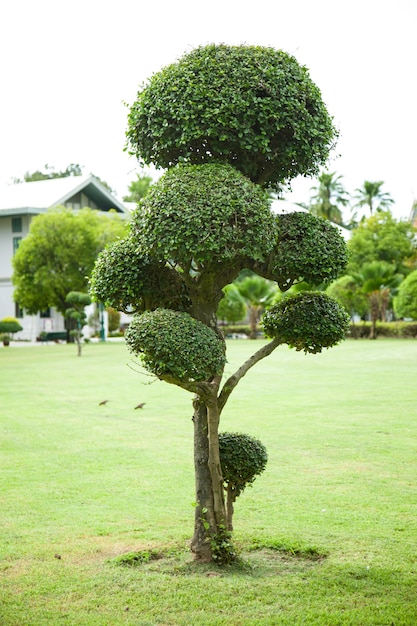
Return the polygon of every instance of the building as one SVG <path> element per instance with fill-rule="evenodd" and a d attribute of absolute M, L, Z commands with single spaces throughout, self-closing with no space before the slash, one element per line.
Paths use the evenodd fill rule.
<path fill-rule="evenodd" d="M 17 317 L 24 330 L 17 334 L 16 338 L 33 341 L 44 331 L 64 330 L 64 318 L 54 309 L 35 315 L 25 315 L 13 300 L 12 267 L 12 258 L 22 239 L 28 234 L 31 221 L 35 216 L 46 212 L 49 208 L 63 206 L 76 210 L 86 207 L 105 212 L 113 210 L 126 216 L 129 212 L 125 205 L 120 201 L 103 185 L 93 176 L 72 176 L 63 178 L 50 179 L 34 182 L 22 183 L 9 185 L 0 190 L 0 319 L 7 317 Z"/>

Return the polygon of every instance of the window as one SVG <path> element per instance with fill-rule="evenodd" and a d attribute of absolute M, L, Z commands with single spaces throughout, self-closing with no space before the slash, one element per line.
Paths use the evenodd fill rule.
<path fill-rule="evenodd" d="M 51 312 L 50 308 L 49 308 L 45 310 L 40 312 L 40 317 L 43 318 L 50 318 L 51 316 Z"/>
<path fill-rule="evenodd" d="M 15 317 L 18 319 L 20 319 L 24 317 L 24 310 L 20 307 L 18 303 L 16 301 L 15 306 Z"/>
<path fill-rule="evenodd" d="M 22 231 L 22 218 L 20 217 L 12 217 L 12 232 L 15 233 L 21 233 Z"/>
<path fill-rule="evenodd" d="M 15 254 L 19 246 L 22 239 L 22 237 L 13 237 L 13 254 Z"/>

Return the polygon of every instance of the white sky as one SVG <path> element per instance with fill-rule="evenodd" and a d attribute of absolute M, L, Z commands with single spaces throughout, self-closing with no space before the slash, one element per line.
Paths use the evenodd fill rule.
<path fill-rule="evenodd" d="M 267 45 L 287 51 L 309 68 L 311 77 L 317 84 L 341 134 L 338 145 L 328 169 L 342 175 L 346 189 L 351 192 L 366 180 L 385 180 L 383 189 L 391 194 L 396 202 L 393 212 L 396 217 L 408 217 L 412 202 L 417 195 L 416 150 L 417 146 L 416 101 L 417 91 L 416 0 L 261 0 L 250 2 L 243 0 L 157 0 L 147 3 L 140 0 L 73 0 L 65 3 L 58 0 L 4 0 L 0 5 L 0 87 L 0 183 L 8 183 L 10 179 L 49 165 L 61 170 L 71 163 L 79 163 L 87 174 L 92 172 L 108 182 L 122 196 L 138 170 L 135 160 L 123 152 L 128 111 L 123 102 L 133 103 L 139 85 L 154 73 L 196 46 L 212 43 Z M 313 180 L 293 183 L 292 201 L 308 201 Z"/>

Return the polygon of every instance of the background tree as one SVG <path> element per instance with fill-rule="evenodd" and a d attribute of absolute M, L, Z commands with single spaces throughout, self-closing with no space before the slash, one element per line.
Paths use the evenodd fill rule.
<path fill-rule="evenodd" d="M 364 264 L 373 261 L 382 261 L 394 265 L 395 272 L 407 274 L 414 268 L 417 258 L 416 232 L 409 221 L 398 221 L 388 212 L 379 212 L 374 215 L 362 221 L 354 231 L 348 243 L 349 255 L 349 265 L 346 273 L 357 272 Z"/>
<path fill-rule="evenodd" d="M 395 266 L 383 261 L 373 261 L 368 263 L 364 263 L 359 272 L 352 274 L 352 278 L 360 288 L 360 291 L 368 298 L 371 321 L 370 339 L 377 339 L 376 327 L 376 323 L 378 319 L 386 322 L 386 314 L 390 298 L 394 295 L 398 287 L 403 279 L 402 275 L 395 272 Z"/>
<path fill-rule="evenodd" d="M 137 174 L 136 180 L 132 181 L 128 188 L 129 194 L 122 197 L 124 202 L 133 202 L 137 203 L 146 196 L 149 189 L 153 182 L 153 178 L 148 174 Z"/>
<path fill-rule="evenodd" d="M 349 202 L 349 195 L 341 182 L 342 176 L 337 176 L 336 173 L 322 172 L 318 179 L 318 185 L 311 188 L 312 194 L 308 208 L 312 214 L 323 218 L 340 225 L 343 225 L 343 218 L 342 207 L 346 207 Z"/>
<path fill-rule="evenodd" d="M 12 181 L 15 184 L 26 182 L 32 182 L 77 176 L 81 176 L 83 172 L 82 167 L 78 164 L 70 164 L 63 170 L 59 171 L 55 171 L 55 168 L 46 164 L 43 171 L 41 169 L 31 173 L 27 171 L 22 178 L 13 178 Z M 115 193 L 115 190 L 105 181 L 93 174 L 90 175 L 94 176 L 110 193 Z"/>
<path fill-rule="evenodd" d="M 223 288 L 224 295 L 219 304 L 217 311 L 217 319 L 231 323 L 235 323 L 244 320 L 246 313 L 246 308 L 244 300 L 240 294 L 235 282 Z"/>
<path fill-rule="evenodd" d="M 248 370 L 284 342 L 308 352 L 317 352 L 342 340 L 349 321 L 343 309 L 325 294 L 301 293 L 294 311 L 299 327 L 291 326 L 279 305 L 274 305 L 267 331 L 272 340 L 265 344 L 230 377 L 222 381 L 226 359 L 226 343 L 217 325 L 216 312 L 225 288 L 246 268 L 278 284 L 283 291 L 302 279 L 313 284 L 334 279 L 347 263 L 345 244 L 338 231 L 325 221 L 305 213 L 274 216 L 270 209 L 270 200 L 262 186 L 277 186 L 299 174 L 314 174 L 325 160 L 336 135 L 318 89 L 310 80 L 307 70 L 283 52 L 250 46 L 230 47 L 222 45 L 199 48 L 155 75 L 141 91 L 129 114 L 128 146 L 144 162 L 169 169 L 152 187 L 134 214 L 129 235 L 120 245 L 115 244 L 101 254 L 91 277 L 92 296 L 118 309 L 128 308 L 144 312 L 135 316 L 125 336 L 130 350 L 141 358 L 145 367 L 159 378 L 193 393 L 194 452 L 197 501 L 192 549 L 198 559 L 211 560 L 215 556 L 226 562 L 233 553 L 227 524 L 219 446 L 219 419 L 230 395 Z"/>
<path fill-rule="evenodd" d="M 353 276 L 345 275 L 339 278 L 328 286 L 326 290 L 326 293 L 338 301 L 346 310 L 353 321 L 355 313 L 361 317 L 367 313 L 369 309 L 369 307 L 366 295 L 362 293 L 358 284 L 352 277 Z"/>
<path fill-rule="evenodd" d="M 82 167 L 78 164 L 71 164 L 67 166 L 65 170 L 59 171 L 55 171 L 55 168 L 46 164 L 43 171 L 41 170 L 36 170 L 35 172 L 29 173 L 28 171 L 24 174 L 23 179 L 15 178 L 13 180 L 14 183 L 31 182 L 67 177 L 72 176 L 78 176 L 82 175 Z"/>
<path fill-rule="evenodd" d="M 255 274 L 246 277 L 241 280 L 237 280 L 235 283 L 236 288 L 246 305 L 249 317 L 250 333 L 250 339 L 257 339 L 258 325 L 262 311 L 273 303 L 274 299 L 278 297 L 279 290 L 275 282 L 263 278 Z"/>
<path fill-rule="evenodd" d="M 30 315 L 54 306 L 63 315 L 68 307 L 67 294 L 72 291 L 83 292 L 88 291 L 88 278 L 99 253 L 108 243 L 125 234 L 126 228 L 125 222 L 116 213 L 104 214 L 85 208 L 76 213 L 69 209 L 63 207 L 50 210 L 46 213 L 35 217 L 31 223 L 29 233 L 22 241 L 13 259 L 13 282 L 15 287 L 14 298 Z"/>
<path fill-rule="evenodd" d="M 119 331 L 120 330 L 120 326 L 121 316 L 120 312 L 111 307 L 110 306 L 107 310 L 108 320 L 108 329 L 110 333 Z"/>
<path fill-rule="evenodd" d="M 383 181 L 371 181 L 365 180 L 361 188 L 356 188 L 354 199 L 356 202 L 353 206 L 360 208 L 364 207 L 368 208 L 371 217 L 375 211 L 387 210 L 394 202 L 390 194 L 382 191 Z"/>
<path fill-rule="evenodd" d="M 82 350 L 81 343 L 83 326 L 87 323 L 87 316 L 85 312 L 85 307 L 91 304 L 91 299 L 88 293 L 76 292 L 71 292 L 67 294 L 66 301 L 70 306 L 66 309 L 65 314 L 66 318 L 75 322 L 76 328 L 71 333 L 74 338 L 77 345 L 77 355 L 81 357 Z"/>
<path fill-rule="evenodd" d="M 413 319 L 417 319 L 417 270 L 415 270 L 409 274 L 399 286 L 398 293 L 394 299 L 394 309 L 398 317 L 408 317 Z"/>

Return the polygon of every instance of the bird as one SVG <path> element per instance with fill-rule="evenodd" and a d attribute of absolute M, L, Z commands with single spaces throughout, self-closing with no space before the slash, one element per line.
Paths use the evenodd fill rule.
<path fill-rule="evenodd" d="M 145 402 L 141 402 L 143 403 L 139 403 L 137 406 L 133 407 L 136 409 L 142 409 L 145 404 Z"/>
<path fill-rule="evenodd" d="M 108 400 L 104 400 L 100 402 L 99 405 L 99 406 L 104 405 L 108 402 Z"/>

